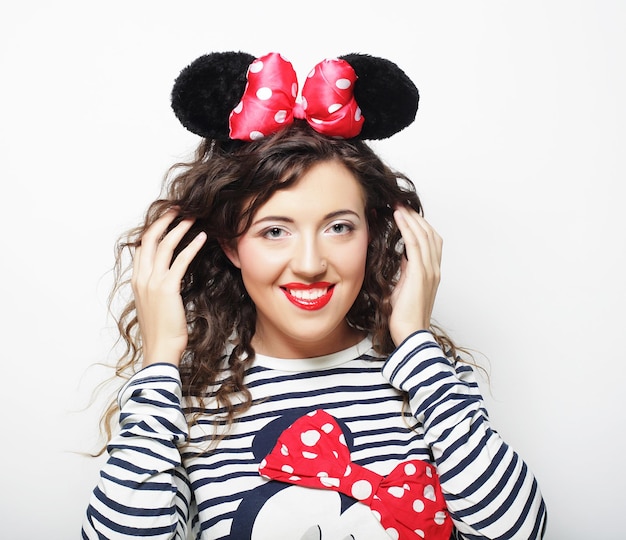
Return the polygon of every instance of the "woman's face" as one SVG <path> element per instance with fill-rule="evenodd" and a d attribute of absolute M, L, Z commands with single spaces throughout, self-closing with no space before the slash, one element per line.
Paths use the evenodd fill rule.
<path fill-rule="evenodd" d="M 313 357 L 336 352 L 356 343 L 362 336 L 347 325 L 346 316 L 363 284 L 368 243 L 368 232 L 362 188 L 352 173 L 338 161 L 316 163 L 293 187 L 277 191 L 254 215 L 251 227 L 238 240 L 234 248 L 225 248 L 229 258 L 241 271 L 244 284 L 257 309 L 257 324 L 253 345 L 258 353 L 283 358 Z"/>

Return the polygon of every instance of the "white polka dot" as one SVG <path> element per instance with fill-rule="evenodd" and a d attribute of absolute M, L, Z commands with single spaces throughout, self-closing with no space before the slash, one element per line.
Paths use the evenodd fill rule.
<path fill-rule="evenodd" d="M 344 434 L 342 433 L 339 438 L 339 441 L 342 445 L 347 446 L 347 445 Z"/>
<path fill-rule="evenodd" d="M 306 416 L 313 417 L 317 414 L 318 411 L 312 411 L 306 414 L 308 415 Z"/>
<path fill-rule="evenodd" d="M 306 452 L 302 452 L 302 456 L 307 459 L 316 459 L 318 456 L 318 454 L 310 452 L 308 452 L 304 451 Z"/>
<path fill-rule="evenodd" d="M 410 491 L 410 487 L 409 485 L 405 483 L 404 485 L 403 483 L 403 488 L 408 491 Z"/>
<path fill-rule="evenodd" d="M 339 455 L 338 452 L 333 450 L 333 452 L 332 452 L 335 458 L 338 459 Z"/>
<path fill-rule="evenodd" d="M 426 468 L 426 473 L 429 478 L 432 478 L 433 474 L 431 466 Z"/>
<path fill-rule="evenodd" d="M 351 491 L 353 497 L 359 500 L 364 500 L 370 497 L 372 493 L 373 489 L 372 485 L 366 480 L 359 480 L 353 484 Z"/>
<path fill-rule="evenodd" d="M 281 467 L 281 471 L 286 472 L 284 473 L 292 474 L 294 471 L 293 467 L 292 467 L 288 465 L 285 465 Z"/>
<path fill-rule="evenodd" d="M 302 109 L 306 111 L 308 107 L 308 103 L 307 99 L 303 96 L 302 95 L 301 102 Z"/>
<path fill-rule="evenodd" d="M 289 451 L 286 445 L 284 444 L 282 444 L 281 447 L 281 453 L 283 456 L 287 456 L 289 455 Z"/>
<path fill-rule="evenodd" d="M 251 133 L 250 131 L 249 138 L 252 140 L 258 140 L 264 138 L 265 136 L 262 132 L 256 131 L 252 131 Z"/>
<path fill-rule="evenodd" d="M 335 84 L 338 88 L 344 90 L 350 88 L 351 84 L 351 83 L 349 79 L 341 78 L 336 81 Z"/>
<path fill-rule="evenodd" d="M 413 504 L 413 510 L 418 513 L 422 512 L 424 510 L 425 506 L 422 500 L 417 499 L 419 500 L 415 500 Z"/>
<path fill-rule="evenodd" d="M 316 430 L 308 430 L 301 434 L 300 438 L 303 444 L 310 447 L 315 445 L 321 439 L 321 434 Z"/>
<path fill-rule="evenodd" d="M 328 473 L 324 471 L 317 473 L 317 477 L 321 477 L 320 478 L 324 477 L 328 477 Z"/>
<path fill-rule="evenodd" d="M 319 119 L 311 117 L 309 120 L 314 123 L 320 125 L 324 122 L 323 121 Z M 345 446 L 345 443 L 344 444 Z"/>
<path fill-rule="evenodd" d="M 314 68 L 308 73 L 307 78 L 312 78 L 315 74 L 315 68 Z"/>
<path fill-rule="evenodd" d="M 446 518 L 446 514 L 444 511 L 440 511 L 435 514 L 434 520 L 437 525 L 441 525 L 445 522 Z"/>
<path fill-rule="evenodd" d="M 267 463 L 265 459 L 264 458 L 260 464 L 259 468 L 262 469 L 266 467 L 267 465 Z"/>
<path fill-rule="evenodd" d="M 407 476 L 413 476 L 416 472 L 417 470 L 414 464 L 410 463 L 409 463 L 405 465 L 404 470 L 404 471 Z"/>
<path fill-rule="evenodd" d="M 328 107 L 328 112 L 331 114 L 342 108 L 342 105 L 340 104 L 333 104 Z"/>
<path fill-rule="evenodd" d="M 321 429 L 326 433 L 328 434 L 329 433 L 334 429 L 334 427 L 332 423 L 327 423 L 323 425 Z"/>
<path fill-rule="evenodd" d="M 399 532 L 394 528 L 391 527 L 386 529 L 386 532 L 392 539 L 397 540 L 399 539 Z"/>
<path fill-rule="evenodd" d="M 360 120 L 362 116 L 362 112 L 360 108 L 357 108 L 356 112 L 355 113 L 355 117 L 354 117 L 356 121 L 360 121 Z"/>
<path fill-rule="evenodd" d="M 404 495 L 405 491 L 402 487 L 394 486 L 389 488 L 388 489 L 388 493 L 395 497 L 396 498 L 402 498 Z"/>
<path fill-rule="evenodd" d="M 292 476 L 288 479 L 291 481 L 292 481 L 296 482 L 301 480 L 301 478 L 297 476 Z"/>
<path fill-rule="evenodd" d="M 344 477 L 346 477 L 350 475 L 352 471 L 351 466 L 348 464 L 344 473 Z"/>
<path fill-rule="evenodd" d="M 274 117 L 274 120 L 278 123 L 284 123 L 287 117 L 287 111 L 285 110 L 280 110 L 278 111 L 277 111 Z"/>
<path fill-rule="evenodd" d="M 292 97 L 296 98 L 298 90 L 298 85 L 295 81 L 294 83 L 292 83 L 291 89 Z"/>
<path fill-rule="evenodd" d="M 258 89 L 256 93 L 256 95 L 258 99 L 263 101 L 265 100 L 269 100 L 272 96 L 273 92 L 272 91 L 269 87 L 263 87 L 259 89 Z"/>
<path fill-rule="evenodd" d="M 436 501 L 436 497 L 434 489 L 432 485 L 427 485 L 424 489 L 424 497 L 432 501 Z"/>
<path fill-rule="evenodd" d="M 372 513 L 376 519 L 380 522 L 381 520 L 381 515 L 378 511 L 374 510 L 372 510 Z"/>
<path fill-rule="evenodd" d="M 323 477 L 319 479 L 321 480 L 320 481 L 324 486 L 329 487 L 339 487 L 340 483 L 339 479 L 335 478 Z"/>
<path fill-rule="evenodd" d="M 233 113 L 238 114 L 243 110 L 243 103 L 240 101 L 237 106 L 233 109 Z"/>
<path fill-rule="evenodd" d="M 425 534 L 423 530 L 419 529 L 417 529 L 414 531 L 416 535 L 420 536 L 421 538 L 425 538 Z"/>
<path fill-rule="evenodd" d="M 258 73 L 263 70 L 264 65 L 262 61 L 261 60 L 257 60 L 252 63 L 249 67 L 249 71 L 253 73 Z"/>

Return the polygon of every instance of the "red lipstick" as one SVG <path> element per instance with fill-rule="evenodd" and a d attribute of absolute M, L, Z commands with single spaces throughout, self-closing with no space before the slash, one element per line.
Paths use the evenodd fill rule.
<path fill-rule="evenodd" d="M 321 309 L 327 305 L 332 297 L 334 289 L 334 285 L 327 282 L 317 282 L 312 284 L 296 283 L 288 283 L 280 287 L 289 301 L 297 307 L 305 310 L 312 311 Z"/>

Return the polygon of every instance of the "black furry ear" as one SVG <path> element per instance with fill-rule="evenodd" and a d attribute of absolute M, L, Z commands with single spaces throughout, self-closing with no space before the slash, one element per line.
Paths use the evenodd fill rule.
<path fill-rule="evenodd" d="M 388 60 L 364 54 L 352 53 L 339 58 L 348 62 L 354 70 L 358 78 L 355 84 L 354 95 L 365 120 L 358 138 L 363 139 L 384 139 L 402 130 L 413 122 L 417 112 L 419 100 L 419 91 L 408 76 L 394 63 Z"/>
<path fill-rule="evenodd" d="M 230 51 L 212 53 L 199 57 L 181 71 L 174 84 L 171 96 L 171 105 L 177 118 L 186 129 L 205 138 L 230 141 L 229 117 L 232 110 L 239 104 L 246 88 L 248 68 L 257 57 L 247 53 Z M 358 77 L 354 87 L 354 97 L 364 117 L 363 127 L 357 138 L 362 139 L 384 139 L 402 130 L 414 121 L 418 106 L 419 98 L 418 90 L 406 74 L 394 63 L 385 59 L 364 54 L 353 53 L 339 57 L 349 63 Z"/>
<path fill-rule="evenodd" d="M 241 52 L 216 52 L 199 57 L 181 71 L 174 84 L 171 96 L 171 106 L 176 116 L 185 128 L 201 137 L 223 140 L 229 140 L 229 115 L 239 102 L 244 92 L 247 81 L 246 77 L 249 65 L 255 60 L 255 56 Z"/>

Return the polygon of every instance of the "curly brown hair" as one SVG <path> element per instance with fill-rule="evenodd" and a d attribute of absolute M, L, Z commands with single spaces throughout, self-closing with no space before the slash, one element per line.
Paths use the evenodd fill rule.
<path fill-rule="evenodd" d="M 423 214 L 422 206 L 413 184 L 405 175 L 389 168 L 364 141 L 335 139 L 318 134 L 305 124 L 298 121 L 270 137 L 249 143 L 202 140 L 192 161 L 175 165 L 170 169 L 164 188 L 164 195 L 149 206 L 143 225 L 131 230 L 118 240 L 114 289 L 110 298 L 110 305 L 124 286 L 128 284 L 132 264 L 122 265 L 123 255 L 129 252 L 131 257 L 145 230 L 170 208 L 177 207 L 179 216 L 170 229 L 181 219 L 194 218 L 195 222 L 176 250 L 174 257 L 201 231 L 207 232 L 207 240 L 189 267 L 182 281 L 181 292 L 187 316 L 189 339 L 180 367 L 183 395 L 200 399 L 209 387 L 219 410 L 223 412 L 227 424 L 232 424 L 237 414 L 252 406 L 251 396 L 244 383 L 244 375 L 254 360 L 255 352 L 251 343 L 255 332 L 256 309 L 244 286 L 239 269 L 230 262 L 221 246 L 232 243 L 247 230 L 256 211 L 278 190 L 291 187 L 316 163 L 333 160 L 345 165 L 355 176 L 363 189 L 370 240 L 364 282 L 356 300 L 346 316 L 350 326 L 371 334 L 374 350 L 381 354 L 390 354 L 394 348 L 388 324 L 391 312 L 390 297 L 397 279 L 403 253 L 401 236 L 393 218 L 394 209 L 402 204 Z M 127 377 L 140 363 L 142 348 L 134 301 L 130 300 L 117 318 L 120 339 L 125 343 L 125 350 L 117 365 L 117 375 Z M 433 326 L 431 330 L 448 355 L 456 358 L 458 349 L 440 328 Z M 110 438 L 110 422 L 116 412 L 116 406 L 113 402 L 102 420 Z M 232 345 L 225 359 L 225 351 L 228 344 Z"/>

